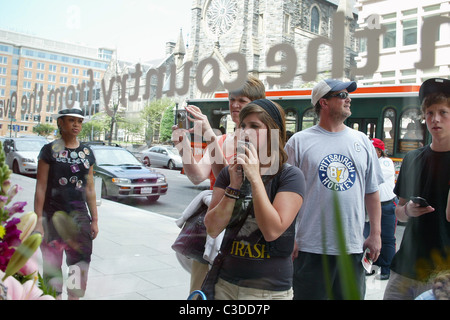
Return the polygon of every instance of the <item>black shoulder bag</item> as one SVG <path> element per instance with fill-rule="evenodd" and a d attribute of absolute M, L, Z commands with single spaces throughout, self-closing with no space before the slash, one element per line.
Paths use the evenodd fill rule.
<path fill-rule="evenodd" d="M 208 300 L 214 300 L 215 292 L 215 284 L 217 283 L 219 272 L 226 254 L 228 252 L 233 240 L 238 234 L 246 219 L 249 213 L 253 206 L 253 199 L 249 204 L 246 211 L 242 213 L 242 202 L 244 201 L 244 197 L 236 201 L 231 220 L 235 220 L 232 227 L 226 229 L 222 242 L 221 247 L 202 285 L 201 291 L 203 292 Z"/>

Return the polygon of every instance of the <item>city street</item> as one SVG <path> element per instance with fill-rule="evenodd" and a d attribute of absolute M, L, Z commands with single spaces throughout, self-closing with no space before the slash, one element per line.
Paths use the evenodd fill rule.
<path fill-rule="evenodd" d="M 137 198 L 123 199 L 117 200 L 121 203 L 145 210 L 153 212 L 174 218 L 179 218 L 186 207 L 198 193 L 209 188 L 210 183 L 209 179 L 196 186 L 183 174 L 181 174 L 180 170 L 171 170 L 164 168 L 153 168 L 167 176 L 168 187 L 168 191 L 166 195 L 162 195 L 156 202 L 150 202 L 145 198 Z"/>

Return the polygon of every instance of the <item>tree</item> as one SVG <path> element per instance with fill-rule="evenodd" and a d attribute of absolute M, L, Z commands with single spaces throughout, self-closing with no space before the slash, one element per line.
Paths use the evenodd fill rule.
<path fill-rule="evenodd" d="M 49 124 L 41 123 L 40 123 L 33 127 L 33 132 L 38 134 L 40 136 L 47 136 L 52 133 L 55 129 L 55 127 Z"/>
<path fill-rule="evenodd" d="M 104 132 L 108 127 L 108 124 L 105 118 L 104 114 L 97 113 L 90 119 L 84 121 L 83 124 L 82 129 L 80 133 L 80 138 L 86 141 L 96 140 L 95 139 L 94 137 L 99 137 L 103 131 Z"/>
<path fill-rule="evenodd" d="M 173 105 L 171 105 L 166 108 L 162 117 L 160 129 L 160 141 L 164 142 L 171 141 L 172 131 L 172 127 L 174 124 L 174 120 Z"/>
<path fill-rule="evenodd" d="M 155 135 L 159 135 L 159 131 L 161 126 L 161 122 L 163 114 L 166 109 L 171 106 L 174 107 L 175 103 L 172 99 L 168 98 L 163 98 L 156 100 L 152 101 L 144 107 L 142 113 L 142 117 L 147 124 L 146 129 L 146 133 L 145 137 L 147 141 L 151 143 Z"/>

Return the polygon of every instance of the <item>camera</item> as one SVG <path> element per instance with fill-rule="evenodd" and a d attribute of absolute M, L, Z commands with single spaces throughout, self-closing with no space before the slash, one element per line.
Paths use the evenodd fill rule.
<path fill-rule="evenodd" d="M 186 110 L 177 110 L 176 117 L 177 124 L 178 128 L 183 129 L 189 129 L 189 121 Z"/>
<path fill-rule="evenodd" d="M 250 142 L 244 141 L 239 141 L 241 140 L 237 141 L 237 154 L 245 154 L 245 151 L 244 146 L 248 148 L 249 150 L 250 146 Z"/>

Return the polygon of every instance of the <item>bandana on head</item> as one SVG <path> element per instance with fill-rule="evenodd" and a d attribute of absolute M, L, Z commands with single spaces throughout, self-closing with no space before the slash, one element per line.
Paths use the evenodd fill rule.
<path fill-rule="evenodd" d="M 274 120 L 278 126 L 280 130 L 284 130 L 284 128 L 281 114 L 280 114 L 279 110 L 275 104 L 271 101 L 267 99 L 259 99 L 251 102 L 252 103 L 257 105 L 263 108 Z"/>

